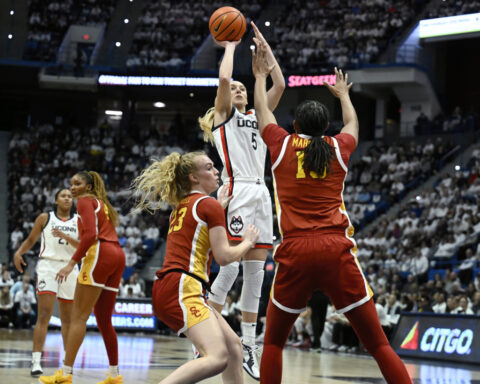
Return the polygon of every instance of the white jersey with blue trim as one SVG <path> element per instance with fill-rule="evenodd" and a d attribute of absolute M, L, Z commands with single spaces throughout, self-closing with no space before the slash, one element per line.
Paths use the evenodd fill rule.
<path fill-rule="evenodd" d="M 221 176 L 224 183 L 236 178 L 253 179 L 259 179 L 263 180 L 265 167 L 266 154 L 267 148 L 260 134 L 254 109 L 248 110 L 246 114 L 241 112 L 236 108 L 232 106 L 232 112 L 226 121 L 221 124 L 214 127 L 212 131 L 217 151 L 222 161 L 224 167 Z"/>
<path fill-rule="evenodd" d="M 54 211 L 48 212 L 48 219 L 41 235 L 41 245 L 39 257 L 42 259 L 46 259 L 60 261 L 69 261 L 74 253 L 75 252 L 75 248 L 65 240 L 61 238 L 53 236 L 52 231 L 54 229 L 58 229 L 74 239 L 78 239 L 78 231 L 77 224 L 78 218 L 77 214 L 72 214 L 68 220 L 63 220 L 59 218 Z"/>

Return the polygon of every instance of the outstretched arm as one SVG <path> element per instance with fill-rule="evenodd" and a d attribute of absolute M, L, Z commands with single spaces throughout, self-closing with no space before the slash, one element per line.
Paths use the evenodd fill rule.
<path fill-rule="evenodd" d="M 217 44 L 225 48 L 224 55 L 219 70 L 219 84 L 215 101 L 215 108 L 214 123 L 217 124 L 226 120 L 230 114 L 232 109 L 231 90 L 231 80 L 233 72 L 233 65 L 235 48 L 240 42 L 240 40 L 231 42 L 227 41 L 220 41 L 214 40 Z"/>
<path fill-rule="evenodd" d="M 260 41 L 265 44 L 267 53 L 266 55 L 267 61 L 269 64 L 274 66 L 272 71 L 270 75 L 273 82 L 273 86 L 268 90 L 267 95 L 267 100 L 268 108 L 273 112 L 277 107 L 285 88 L 285 79 L 271 48 L 262 34 L 252 20 L 251 24 L 255 34 L 255 37 Z"/>
<path fill-rule="evenodd" d="M 252 69 L 256 80 L 255 83 L 254 93 L 255 105 L 255 111 L 258 123 L 259 132 L 262 135 L 264 128 L 269 124 L 277 124 L 276 120 L 272 112 L 268 107 L 268 101 L 266 89 L 266 80 L 274 67 L 269 65 L 266 57 L 267 55 L 267 50 L 266 45 L 254 37 L 254 41 L 256 45 L 256 51 L 252 51 Z"/>
<path fill-rule="evenodd" d="M 348 84 L 348 74 L 343 74 L 341 68 L 339 71 L 335 66 L 336 82 L 335 86 L 332 86 L 324 82 L 324 84 L 335 97 L 339 98 L 341 104 L 344 127 L 342 128 L 341 133 L 347 133 L 351 135 L 355 138 L 355 142 L 358 143 L 359 125 L 356 112 L 349 95 L 350 88 L 352 87 L 353 83 Z"/>

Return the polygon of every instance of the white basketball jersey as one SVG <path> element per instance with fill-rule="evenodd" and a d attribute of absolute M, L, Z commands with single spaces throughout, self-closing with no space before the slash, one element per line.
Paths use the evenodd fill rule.
<path fill-rule="evenodd" d="M 267 148 L 262 138 L 258 129 L 258 125 L 254 109 L 250 110 L 245 114 L 240 112 L 233 106 L 232 112 L 227 121 L 213 128 L 213 134 L 217 150 L 224 166 L 221 177 L 224 183 L 233 178 L 258 178 L 263 180 L 264 174 L 266 154 Z"/>
<path fill-rule="evenodd" d="M 77 214 L 73 214 L 70 219 L 63 221 L 62 219 L 58 218 L 55 212 L 52 211 L 48 213 L 48 220 L 42 232 L 41 241 L 41 245 L 39 257 L 42 258 L 61 261 L 69 261 L 74 253 L 76 249 L 65 240 L 58 237 L 54 237 L 52 234 L 52 229 L 58 229 L 74 239 L 78 239 L 78 235 L 77 222 L 78 218 Z"/>

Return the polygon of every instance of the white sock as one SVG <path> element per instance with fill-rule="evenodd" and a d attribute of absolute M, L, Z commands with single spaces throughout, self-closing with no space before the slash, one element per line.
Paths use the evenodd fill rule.
<path fill-rule="evenodd" d="M 109 373 L 111 377 L 117 377 L 119 374 L 118 366 L 109 366 Z"/>
<path fill-rule="evenodd" d="M 242 338 L 243 343 L 246 345 L 250 346 L 255 345 L 256 331 L 256 323 L 253 323 L 241 322 Z"/>
<path fill-rule="evenodd" d="M 71 366 L 63 365 L 63 369 L 62 367 L 63 373 L 65 375 L 72 374 L 73 372 L 73 367 Z"/>
<path fill-rule="evenodd" d="M 32 352 L 32 361 L 38 363 L 40 362 L 41 358 L 41 352 Z"/>

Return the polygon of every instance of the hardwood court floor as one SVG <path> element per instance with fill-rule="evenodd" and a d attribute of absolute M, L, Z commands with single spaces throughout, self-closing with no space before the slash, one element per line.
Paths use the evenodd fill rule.
<path fill-rule="evenodd" d="M 283 383 L 302 384 L 339 384 L 354 383 L 373 384 L 385 382 L 372 358 L 362 355 L 332 353 L 328 352 L 316 353 L 291 348 L 287 348 L 284 352 Z M 192 357 L 191 346 L 188 340 L 179 338 L 154 335 L 125 334 L 119 334 L 119 365 L 126 384 L 149 383 L 157 383 L 177 367 Z M 37 379 L 29 376 L 30 367 L 32 331 L 0 329 L 0 384 L 38 383 Z M 433 362 L 406 360 L 407 367 L 416 384 L 480 384 L 480 367 Z M 92 384 L 104 379 L 108 363 L 103 342 L 99 334 L 88 332 L 77 357 L 74 372 L 74 384 Z M 63 351 L 61 335 L 58 331 L 50 331 L 47 337 L 43 359 L 44 372 L 51 375 L 60 365 Z M 202 382 L 210 384 L 222 383 L 219 376 Z M 244 384 L 257 383 L 244 373 Z"/>

